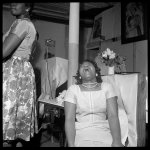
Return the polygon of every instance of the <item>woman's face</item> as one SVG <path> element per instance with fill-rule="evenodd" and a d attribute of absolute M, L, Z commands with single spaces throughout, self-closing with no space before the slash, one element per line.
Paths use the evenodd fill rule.
<path fill-rule="evenodd" d="M 19 16 L 26 13 L 26 10 L 25 3 L 11 3 L 11 14 L 14 16 Z"/>
<path fill-rule="evenodd" d="M 88 62 L 84 62 L 80 67 L 79 72 L 81 76 L 83 82 L 84 81 L 95 81 L 96 79 L 96 74 L 95 76 L 96 73 L 95 68 L 92 63 Z"/>

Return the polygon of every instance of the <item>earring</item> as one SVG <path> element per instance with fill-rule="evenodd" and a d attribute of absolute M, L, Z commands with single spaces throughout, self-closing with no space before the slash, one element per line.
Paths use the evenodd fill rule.
<path fill-rule="evenodd" d="M 26 9 L 26 12 L 29 12 L 29 9 Z"/>
<path fill-rule="evenodd" d="M 81 79 L 81 76 L 79 76 L 79 79 Z"/>
<path fill-rule="evenodd" d="M 96 74 L 96 78 L 98 76 L 97 72 Z"/>

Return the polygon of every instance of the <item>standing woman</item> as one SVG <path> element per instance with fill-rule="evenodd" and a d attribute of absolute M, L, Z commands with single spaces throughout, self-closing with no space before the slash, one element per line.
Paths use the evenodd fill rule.
<path fill-rule="evenodd" d="M 34 136 L 34 133 L 37 133 L 38 128 L 37 123 L 36 100 L 35 83 L 35 77 L 33 69 L 29 61 L 30 55 L 32 50 L 33 44 L 36 38 L 36 30 L 33 24 L 30 19 L 30 14 L 33 4 L 29 3 L 11 3 L 11 14 L 17 18 L 13 23 L 10 28 L 7 32 L 3 37 L 3 146 L 12 146 L 13 141 L 18 142 L 15 146 L 23 146 L 21 141 L 30 141 L 30 138 Z"/>
<path fill-rule="evenodd" d="M 87 60 L 81 64 L 78 72 L 76 77 L 77 81 L 77 85 L 71 85 L 68 89 L 64 99 L 65 117 L 65 130 L 69 148 L 70 147 L 123 147 L 123 141 L 121 140 L 121 136 L 120 125 L 118 115 L 117 96 L 114 90 L 110 84 L 102 81 L 100 73 L 100 70 L 94 62 Z"/>

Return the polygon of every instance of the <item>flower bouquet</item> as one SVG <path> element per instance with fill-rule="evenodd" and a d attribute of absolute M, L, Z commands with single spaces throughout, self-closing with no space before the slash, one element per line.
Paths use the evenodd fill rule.
<path fill-rule="evenodd" d="M 117 65 L 121 65 L 126 59 L 123 57 L 122 57 L 115 53 L 111 50 L 108 48 L 106 50 L 101 53 L 99 53 L 100 57 L 102 58 L 102 62 L 107 66 L 111 67 Z"/>
<path fill-rule="evenodd" d="M 117 54 L 108 48 L 106 50 L 100 53 L 98 53 L 98 58 L 99 56 L 102 62 L 103 63 L 110 68 L 111 67 L 119 68 L 121 65 L 125 65 L 125 62 L 126 58 L 124 57 L 122 57 Z M 116 72 L 120 72 L 122 71 L 118 71 Z M 122 69 L 117 69 L 120 70 Z"/>

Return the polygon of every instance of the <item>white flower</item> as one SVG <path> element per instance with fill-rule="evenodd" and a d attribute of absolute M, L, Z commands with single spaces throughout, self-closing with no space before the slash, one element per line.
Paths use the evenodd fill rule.
<path fill-rule="evenodd" d="M 108 48 L 106 50 L 102 52 L 102 56 L 103 58 L 107 58 L 109 55 L 109 59 L 114 59 L 116 55 L 115 53 Z"/>
<path fill-rule="evenodd" d="M 111 51 L 108 47 L 106 50 L 106 53 L 109 55 L 111 55 Z"/>
<path fill-rule="evenodd" d="M 66 90 L 63 90 L 61 94 L 64 99 L 66 92 Z"/>
<path fill-rule="evenodd" d="M 66 93 L 66 90 L 63 90 L 60 94 L 59 92 L 59 96 L 56 98 L 58 102 L 63 101 L 64 98 Z"/>
<path fill-rule="evenodd" d="M 98 57 L 101 57 L 99 58 L 104 64 L 105 62 L 106 66 L 110 66 L 117 65 L 117 66 L 126 63 L 123 61 L 127 60 L 125 58 L 121 57 L 114 52 L 112 52 L 114 51 L 109 49 L 111 48 L 106 48 L 106 50 L 100 53 L 98 53 Z M 111 61 L 114 60 L 116 61 Z"/>
<path fill-rule="evenodd" d="M 102 52 L 102 57 L 105 57 L 106 59 L 107 55 L 105 51 L 103 54 Z"/>
<path fill-rule="evenodd" d="M 117 54 L 113 53 L 109 56 L 109 59 L 114 59 L 116 55 Z"/>

